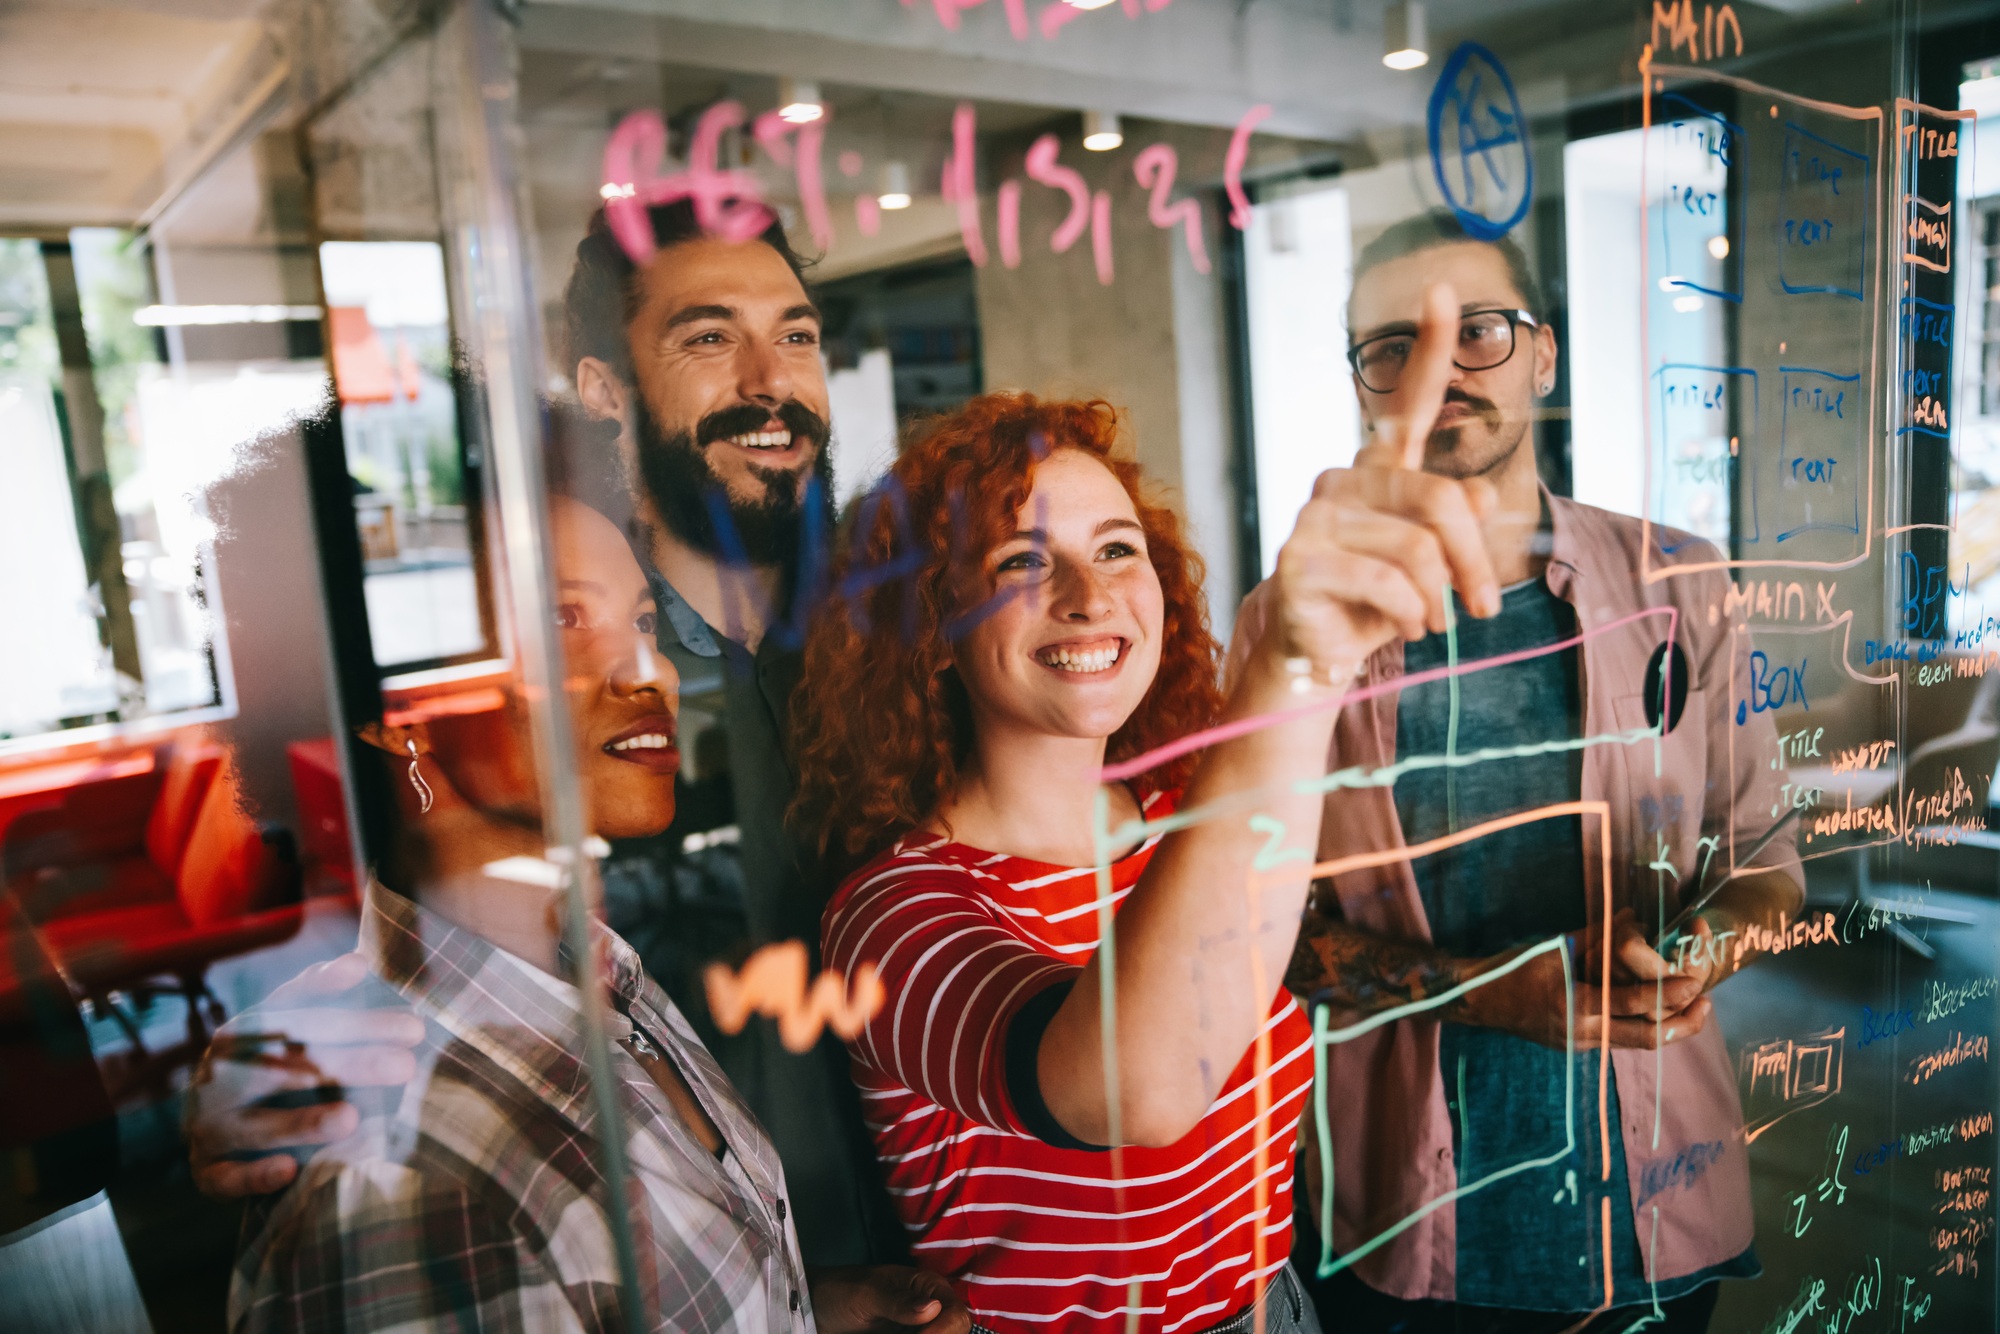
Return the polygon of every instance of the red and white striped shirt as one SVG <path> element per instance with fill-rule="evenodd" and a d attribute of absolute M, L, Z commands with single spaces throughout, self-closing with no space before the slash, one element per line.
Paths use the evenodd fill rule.
<path fill-rule="evenodd" d="M 823 918 L 825 964 L 850 974 L 861 961 L 877 964 L 890 1000 L 851 1046 L 870 1131 L 919 1263 L 952 1278 L 981 1325 L 1000 1332 L 1097 1329 L 1121 1334 L 1133 1300 L 1146 1331 L 1194 1334 L 1245 1308 L 1290 1252 L 1293 1149 L 1312 1074 L 1310 1027 L 1288 992 L 1277 991 L 1266 1024 L 1198 1125 L 1173 1146 L 1108 1151 L 1046 1143 L 1029 1126 L 1054 1128 L 1027 1074 L 1029 1107 L 1016 1106 L 1024 1076 L 1017 1042 L 1013 1086 L 1008 1077 L 1009 1024 L 1032 1000 L 1042 1026 L 1054 1009 L 1048 989 L 1071 983 L 1099 945 L 1094 868 L 1060 867 L 939 841 L 900 842 L 843 883 Z M 1153 854 L 1157 836 L 1110 867 L 1114 908 L 1123 902 Z M 1155 819 L 1173 809 L 1171 798 L 1156 793 L 1145 814 Z"/>

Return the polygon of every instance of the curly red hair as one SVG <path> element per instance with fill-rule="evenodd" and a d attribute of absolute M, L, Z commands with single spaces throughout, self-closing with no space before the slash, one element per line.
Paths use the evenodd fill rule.
<path fill-rule="evenodd" d="M 1117 478 L 1133 501 L 1164 596 L 1160 669 L 1142 701 L 1108 744 L 1108 760 L 1128 758 L 1212 724 L 1221 709 L 1217 651 L 1202 590 L 1204 568 L 1174 511 L 1147 494 L 1139 464 L 1118 450 L 1119 415 L 1104 401 L 1042 401 L 1029 394 L 990 393 L 931 423 L 859 507 L 835 572 L 834 593 L 811 627 L 792 712 L 798 791 L 791 811 L 819 852 L 857 863 L 930 818 L 955 795 L 972 738 L 969 704 L 955 668 L 950 640 L 993 588 L 985 554 L 1013 534 L 1038 461 L 1054 449 L 1075 449 L 1096 458 Z M 1189 756 L 1135 779 L 1142 793 L 1183 785 L 1194 760 Z"/>

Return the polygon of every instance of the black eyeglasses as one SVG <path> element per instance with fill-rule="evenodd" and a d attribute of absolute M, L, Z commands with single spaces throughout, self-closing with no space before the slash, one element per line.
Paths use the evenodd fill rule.
<path fill-rule="evenodd" d="M 1539 322 L 1530 312 L 1518 309 L 1495 309 L 1466 312 L 1460 319 L 1458 348 L 1453 360 L 1458 369 L 1471 371 L 1491 369 L 1507 362 L 1516 351 L 1516 326 L 1540 327 Z M 1414 326 L 1402 326 L 1352 346 L 1346 356 L 1364 388 L 1382 395 L 1396 391 L 1417 337 Z"/>

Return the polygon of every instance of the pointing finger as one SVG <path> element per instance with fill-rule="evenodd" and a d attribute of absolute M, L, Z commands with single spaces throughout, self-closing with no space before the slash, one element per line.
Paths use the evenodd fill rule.
<path fill-rule="evenodd" d="M 1425 447 L 1451 375 L 1459 322 L 1458 299 L 1451 285 L 1439 283 L 1426 288 L 1418 332 L 1403 379 L 1405 410 L 1402 423 L 1401 465 L 1411 471 L 1422 469 Z"/>

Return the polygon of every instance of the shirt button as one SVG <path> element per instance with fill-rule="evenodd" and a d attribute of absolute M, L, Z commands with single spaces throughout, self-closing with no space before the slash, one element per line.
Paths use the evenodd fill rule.
<path fill-rule="evenodd" d="M 787 1204 L 785 1198 L 781 1197 L 776 1202 L 776 1211 L 779 1221 L 784 1221 L 787 1216 Z"/>
<path fill-rule="evenodd" d="M 800 1294 L 797 1288 L 792 1288 L 790 1292 L 790 1309 L 794 1312 L 800 1311 L 802 1304 Z"/>

